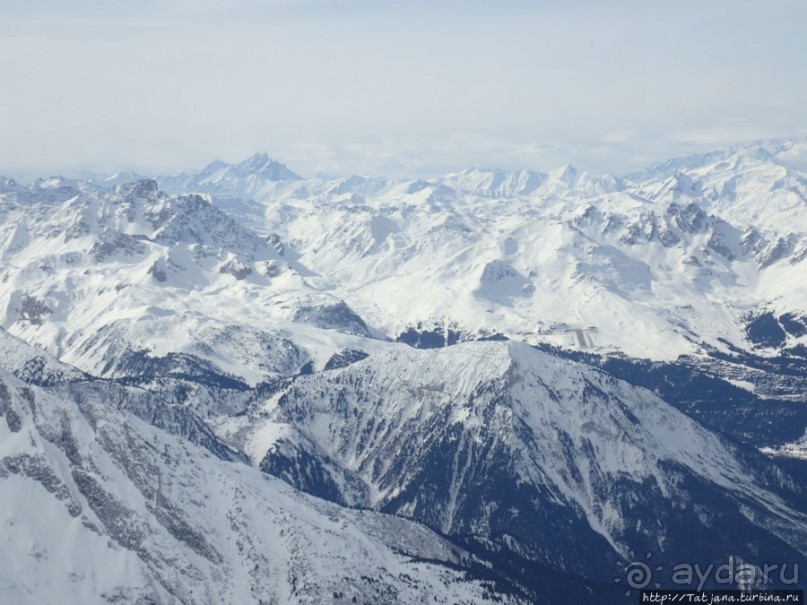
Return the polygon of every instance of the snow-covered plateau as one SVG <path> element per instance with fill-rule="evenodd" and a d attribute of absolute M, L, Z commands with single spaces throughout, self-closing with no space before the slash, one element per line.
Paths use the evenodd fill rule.
<path fill-rule="evenodd" d="M 304 178 L 264 153 L 236 165 L 217 160 L 199 172 L 147 178 L 130 172 L 85 180 L 49 176 L 27 185 L 0 178 L 0 603 L 625 603 L 624 569 L 637 553 L 652 553 L 654 563 L 722 563 L 730 556 L 753 565 L 807 563 L 807 181 L 804 139 L 761 142 L 674 160 L 622 177 L 588 174 L 567 166 L 548 173 L 471 169 L 430 179 Z"/>

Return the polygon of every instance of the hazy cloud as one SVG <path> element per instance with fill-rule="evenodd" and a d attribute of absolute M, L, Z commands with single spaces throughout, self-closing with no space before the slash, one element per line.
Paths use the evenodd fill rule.
<path fill-rule="evenodd" d="M 220 0 L 29 2 L 6 0 L 0 10 L 5 27 L 0 37 L 0 133 L 0 173 L 40 173 L 90 167 L 112 170 L 123 167 L 180 169 L 202 165 L 217 156 L 234 161 L 262 149 L 302 172 L 426 174 L 472 165 L 548 169 L 569 161 L 585 169 L 624 172 L 641 167 L 641 163 L 743 139 L 803 133 L 807 123 L 807 80 L 803 71 L 807 47 L 802 30 L 807 4 L 788 1 L 645 2 L 449 1 L 441 3 L 350 0 Z"/>

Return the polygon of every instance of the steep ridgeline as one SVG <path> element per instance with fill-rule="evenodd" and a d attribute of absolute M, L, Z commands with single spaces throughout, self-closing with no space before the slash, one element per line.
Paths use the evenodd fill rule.
<path fill-rule="evenodd" d="M 807 184 L 804 139 L 762 142 L 669 161 L 623 178 L 587 174 L 567 167 L 552 172 L 469 170 L 430 180 L 393 181 L 363 177 L 270 181 L 258 192 L 241 179 L 241 201 L 233 201 L 240 187 L 231 179 L 230 197 L 211 198 L 239 221 L 284 243 L 286 253 L 318 272 L 309 282 L 339 296 L 371 326 L 371 332 L 421 347 L 440 347 L 466 340 L 503 338 L 606 356 L 598 364 L 619 370 L 617 374 L 673 398 L 680 397 L 670 380 L 685 379 L 689 387 L 679 406 L 716 428 L 755 446 L 769 446 L 800 439 L 807 430 L 807 418 L 795 404 L 805 402 L 804 364 L 807 357 Z M 621 355 L 636 358 L 618 368 Z M 644 373 L 655 362 L 662 370 Z"/>
<path fill-rule="evenodd" d="M 158 190 L 155 181 L 130 182 L 107 191 L 54 178 L 46 189 L 43 183 L 0 193 L 0 282 L 0 322 L 6 330 L 42 347 L 91 375 L 117 378 L 171 376 L 229 388 L 295 374 L 320 355 L 326 358 L 357 337 L 368 335 L 366 324 L 339 299 L 306 283 L 311 271 L 285 255 L 281 241 L 260 237 L 196 194 L 172 197 Z M 321 354 L 315 343 L 308 351 L 292 334 L 324 334 Z"/>
<path fill-rule="evenodd" d="M 196 605 L 227 603 L 444 603 L 531 602 L 511 591 L 501 592 L 491 580 L 474 578 L 493 574 L 466 552 L 418 524 L 379 513 L 348 510 L 305 495 L 241 463 L 225 462 L 213 448 L 204 449 L 140 420 L 117 404 L 122 392 L 105 383 L 38 386 L 24 382 L 0 368 L 0 518 L 3 546 L 0 550 L 0 585 L 4 602 L 165 603 Z"/>
<path fill-rule="evenodd" d="M 547 355 L 528 346 L 503 343 L 466 343 L 444 349 L 421 351 L 399 346 L 340 369 L 302 377 L 255 408 L 251 416 L 218 431 L 222 434 L 240 434 L 243 446 L 261 468 L 309 492 L 337 502 L 382 511 L 420 521 L 481 556 L 495 559 L 499 570 L 528 586 L 533 566 L 547 566 L 594 580 L 613 579 L 617 561 L 633 552 L 651 552 L 659 564 L 680 561 L 718 562 L 732 555 L 760 565 L 766 561 L 804 561 L 807 550 L 807 511 L 804 488 L 757 451 L 736 445 L 707 430 L 648 391 L 631 386 L 593 368 Z"/>
<path fill-rule="evenodd" d="M 321 276 L 315 282 L 338 295 L 367 322 L 393 338 L 416 326 L 453 326 L 470 338 L 483 333 L 502 333 L 516 340 L 578 346 L 654 359 L 674 360 L 680 354 L 701 353 L 703 343 L 727 353 L 730 345 L 764 354 L 803 350 L 807 343 L 807 285 L 807 176 L 789 160 L 798 141 L 750 145 L 673 161 L 624 178 L 586 174 L 568 167 L 548 173 L 469 170 L 435 179 L 393 181 L 360 177 L 341 179 L 273 180 L 256 190 L 249 178 L 231 179 L 226 198 L 212 192 L 212 200 L 243 223 L 286 244 L 286 251 Z M 238 164 L 226 173 L 231 176 L 244 169 Z M 587 330 L 579 342 L 573 330 Z"/>
<path fill-rule="evenodd" d="M 0 524 L 9 547 L 0 549 L 0 592 L 13 600 L 157 603 L 421 603 L 531 602 L 606 603 L 624 601 L 624 586 L 613 581 L 632 557 L 648 554 L 668 573 L 675 563 L 796 563 L 807 570 L 805 365 L 807 360 L 807 178 L 797 157 L 807 146 L 796 140 L 761 143 L 675 160 L 623 178 L 583 173 L 569 167 L 550 172 L 470 170 L 428 180 L 302 178 L 262 153 L 239 164 L 215 162 L 200 172 L 148 180 L 129 173 L 91 182 L 55 177 L 24 185 L 0 177 Z"/>
<path fill-rule="evenodd" d="M 180 193 L 191 191 L 216 195 L 220 197 L 232 196 L 248 199 L 259 195 L 274 184 L 279 182 L 303 180 L 300 176 L 290 170 L 284 165 L 272 159 L 265 153 L 257 153 L 239 164 L 232 164 L 219 160 L 214 161 L 198 173 L 182 173 L 168 177 L 157 178 L 160 187 L 169 192 Z"/>

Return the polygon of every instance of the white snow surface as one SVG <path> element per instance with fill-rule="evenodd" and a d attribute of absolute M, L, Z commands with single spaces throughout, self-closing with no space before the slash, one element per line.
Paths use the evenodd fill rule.
<path fill-rule="evenodd" d="M 276 233 L 303 264 L 321 277 L 309 282 L 343 299 L 371 325 L 392 338 L 409 325 L 454 325 L 469 332 L 501 332 L 516 339 L 575 343 L 566 330 L 591 327 L 587 340 L 595 349 L 657 359 L 673 359 L 680 354 L 696 352 L 701 342 L 721 348 L 720 337 L 742 347 L 748 345 L 742 322 L 751 313 L 767 310 L 803 313 L 807 292 L 807 178 L 798 163 L 788 160 L 805 142 L 797 140 L 760 143 L 670 162 L 626 178 L 580 173 L 570 166 L 549 173 L 469 170 L 429 181 L 386 181 L 361 177 L 333 180 L 273 181 L 257 192 L 244 182 L 239 195 L 250 203 L 236 205 L 230 195 L 211 199 L 260 233 Z"/>
<path fill-rule="evenodd" d="M 417 457 L 402 437 L 446 422 L 470 445 L 492 439 L 516 454 L 515 480 L 545 489 L 553 502 L 579 512 L 591 528 L 627 557 L 618 505 L 596 491 L 594 480 L 652 483 L 666 496 L 678 489 L 671 463 L 754 508 L 753 522 L 805 550 L 807 521 L 745 470 L 736 448 L 656 397 L 592 369 L 538 352 L 526 344 L 544 343 L 661 360 L 729 344 L 767 355 L 747 339 L 746 321 L 761 311 L 807 315 L 807 182 L 804 140 L 766 142 L 671 161 L 625 178 L 584 173 L 568 166 L 549 172 L 470 169 L 430 180 L 302 178 L 262 153 L 236 165 L 217 161 L 198 173 L 130 182 L 128 173 L 91 183 L 51 176 L 26 187 L 0 177 L 0 379 L 8 394 L 0 427 L 0 537 L 15 548 L 0 548 L 0 594 L 13 601 L 101 603 L 105 600 L 203 603 L 326 602 L 337 594 L 385 602 L 485 602 L 488 589 L 443 566 L 469 556 L 420 525 L 374 512 L 349 510 L 308 496 L 246 464 L 223 462 L 194 444 L 140 421 L 84 384 L 90 377 L 129 379 L 153 361 L 156 373 L 209 373 L 243 387 L 244 400 L 220 401 L 214 389 L 188 402 L 224 440 L 244 452 L 254 467 L 283 439 L 311 445 L 344 474 L 333 478 L 349 503 L 379 509 L 408 486 L 395 461 Z M 517 342 L 479 342 L 423 351 L 392 341 L 409 327 L 468 336 L 502 334 Z M 470 462 L 458 446 L 438 529 L 448 534 L 455 526 Z M 321 372 L 334 355 L 349 350 L 370 355 L 344 368 Z M 245 403 L 253 386 L 279 383 L 268 396 Z M 802 456 L 804 439 L 773 453 Z M 807 336 L 789 335 L 786 346 L 807 345 Z M 355 477 L 367 492 L 343 481 Z"/>
<path fill-rule="evenodd" d="M 673 464 L 745 501 L 753 501 L 784 524 L 772 531 L 807 550 L 807 519 L 759 484 L 733 446 L 648 391 L 627 384 L 593 368 L 554 357 L 521 343 L 477 342 L 424 351 L 398 345 L 341 370 L 303 377 L 285 392 L 286 406 L 277 407 L 277 394 L 251 417 L 239 419 L 238 426 L 246 427 L 240 436 L 257 463 L 279 438 L 298 432 L 368 484 L 371 506 L 380 507 L 396 496 L 423 464 L 418 452 L 404 446 L 412 434 L 434 438 L 436 426 L 460 430 L 459 440 L 492 449 L 491 440 L 503 444 L 520 460 L 515 470 L 516 480 L 545 488 L 555 502 L 583 512 L 589 525 L 605 537 L 618 552 L 628 551 L 618 538 L 625 527 L 613 492 L 604 496 L 592 484 L 611 485 L 622 479 L 639 485 L 650 479 L 667 499 L 678 499 L 677 474 L 667 471 Z M 471 458 L 463 459 L 459 445 L 452 479 L 459 485 Z M 442 531 L 450 534 L 458 493 L 445 509 Z"/>
<path fill-rule="evenodd" d="M 152 180 L 106 187 L 53 177 L 26 188 L 15 184 L 0 191 L 0 325 L 83 370 L 112 377 L 125 371 L 109 360 L 124 351 L 143 351 L 154 358 L 178 351 L 198 356 L 250 384 L 288 374 L 310 359 L 319 368 L 339 349 L 375 347 L 365 335 L 393 339 L 410 327 L 454 329 L 468 335 L 501 333 L 515 340 L 555 344 L 664 360 L 699 351 L 703 343 L 725 350 L 725 341 L 750 349 L 744 326 L 750 315 L 764 311 L 803 314 L 807 289 L 807 178 L 792 157 L 804 143 L 796 140 L 743 147 L 671 162 L 627 178 L 586 174 L 567 167 L 548 173 L 469 170 L 433 180 L 393 181 L 363 177 L 302 179 L 261 153 L 238 165 L 216 162 L 198 174 L 158 179 L 172 191 L 203 192 L 203 196 L 166 196 Z M 807 343 L 807 336 L 788 336 L 787 347 Z"/>
<path fill-rule="evenodd" d="M 208 604 L 231 603 L 309 603 L 367 601 L 389 603 L 488 603 L 484 588 L 438 562 L 455 563 L 468 555 L 417 524 L 371 512 L 351 511 L 304 495 L 280 481 L 244 465 L 223 462 L 206 451 L 152 427 L 90 395 L 71 400 L 78 387 L 47 390 L 29 386 L 0 369 L 1 397 L 7 397 L 5 414 L 14 413 L 21 423 L 0 421 L 0 525 L 3 529 L 0 552 L 0 596 L 7 603 L 107 603 L 111 601 Z"/>

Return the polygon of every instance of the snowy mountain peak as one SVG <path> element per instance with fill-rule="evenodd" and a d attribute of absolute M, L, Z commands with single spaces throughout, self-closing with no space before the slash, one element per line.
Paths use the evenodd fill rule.
<path fill-rule="evenodd" d="M 265 179 L 274 181 L 291 180 L 302 180 L 302 177 L 290 170 L 283 164 L 275 160 L 271 159 L 267 153 L 263 152 L 254 154 L 242 162 L 230 166 L 231 171 L 241 176 L 258 175 Z"/>
<path fill-rule="evenodd" d="M 765 143 L 677 161 L 634 181 L 562 167 L 550 173 L 470 169 L 440 178 L 387 180 L 364 177 L 302 179 L 262 152 L 233 165 L 218 159 L 199 172 L 147 180 L 128 172 L 98 183 L 52 177 L 27 186 L 0 180 L 0 523 L 14 548 L 0 549 L 0 585 L 14 602 L 53 602 L 52 594 L 99 594 L 109 602 L 246 603 L 476 603 L 513 593 L 513 601 L 541 602 L 554 593 L 573 605 L 617 605 L 602 593 L 630 552 L 653 552 L 659 565 L 688 560 L 718 565 L 730 556 L 753 562 L 788 561 L 807 567 L 807 515 L 803 470 L 770 459 L 762 448 L 804 442 L 807 348 L 807 175 L 793 167 L 803 148 Z M 477 584 L 476 571 L 502 581 Z M 574 585 L 589 597 L 565 598 Z"/>
<path fill-rule="evenodd" d="M 0 176 L 0 193 L 13 192 L 18 192 L 24 188 L 13 179 L 8 177 Z"/>
<path fill-rule="evenodd" d="M 695 172 L 702 174 L 710 172 L 756 170 L 763 168 L 769 170 L 777 170 L 783 167 L 798 170 L 807 169 L 807 138 L 764 140 L 726 147 L 712 152 L 679 157 L 654 164 L 643 170 L 626 176 L 630 180 L 637 183 L 668 178 L 677 173 L 686 173 Z"/>
<path fill-rule="evenodd" d="M 257 152 L 239 164 L 243 168 L 258 172 L 273 162 L 273 161 L 266 152 Z"/>
<path fill-rule="evenodd" d="M 70 196 L 78 194 L 79 192 L 93 190 L 94 186 L 84 181 L 71 179 L 61 176 L 52 176 L 50 177 L 37 179 L 30 188 L 33 192 L 40 192 L 51 199 L 60 199 L 66 195 Z"/>
<path fill-rule="evenodd" d="M 571 186 L 574 184 L 578 176 L 578 170 L 573 166 L 568 164 L 560 167 L 550 172 L 549 175 L 551 179 L 562 181 Z"/>
<path fill-rule="evenodd" d="M 639 542 L 673 551 L 689 547 L 673 528 L 681 523 L 706 537 L 718 526 L 688 511 L 706 506 L 725 512 L 737 528 L 767 509 L 774 489 L 791 508 L 781 507 L 782 532 L 796 549 L 807 545 L 807 532 L 801 522 L 800 487 L 791 491 L 766 483 L 766 460 L 759 455 L 752 461 L 728 443 L 651 394 L 586 366 L 560 360 L 519 343 L 468 343 L 427 351 L 393 347 L 337 371 L 300 377 L 278 398 L 273 419 L 252 417 L 250 444 L 263 469 L 280 474 L 293 485 L 316 494 L 343 491 L 338 498 L 417 520 L 447 535 L 482 535 L 481 544 L 508 533 L 504 541 L 518 553 L 530 553 L 535 562 L 554 564 L 567 572 L 582 573 L 576 562 L 563 563 L 567 532 L 573 531 L 589 573 L 599 565 L 607 575 L 609 550 L 627 552 Z M 655 522 L 652 530 L 636 520 L 649 511 Z M 746 532 L 731 548 L 744 548 Z M 542 502 L 539 514 L 526 503 Z M 283 430 L 270 430 L 273 423 L 282 424 Z M 691 509 L 674 503 L 693 502 Z"/>
<path fill-rule="evenodd" d="M 256 153 L 240 163 L 230 164 L 221 160 L 216 160 L 196 174 L 183 173 L 168 177 L 158 177 L 158 182 L 163 189 L 172 193 L 191 192 L 231 197 L 251 197 L 279 183 L 303 180 L 300 176 L 290 170 L 283 164 L 272 159 L 265 153 Z"/>
<path fill-rule="evenodd" d="M 449 174 L 440 181 L 444 184 L 460 191 L 491 197 L 509 197 L 528 196 L 540 188 L 547 180 L 546 174 L 529 170 L 506 171 L 502 170 L 484 170 L 471 167 L 457 173 Z"/>
<path fill-rule="evenodd" d="M 101 180 L 101 183 L 106 186 L 114 186 L 146 179 L 148 178 L 137 172 L 131 171 L 121 171 Z"/>
<path fill-rule="evenodd" d="M 159 189 L 157 182 L 152 179 L 142 178 L 135 181 L 129 181 L 115 186 L 114 191 L 116 193 L 125 196 L 148 197 L 157 193 L 158 193 Z"/>

